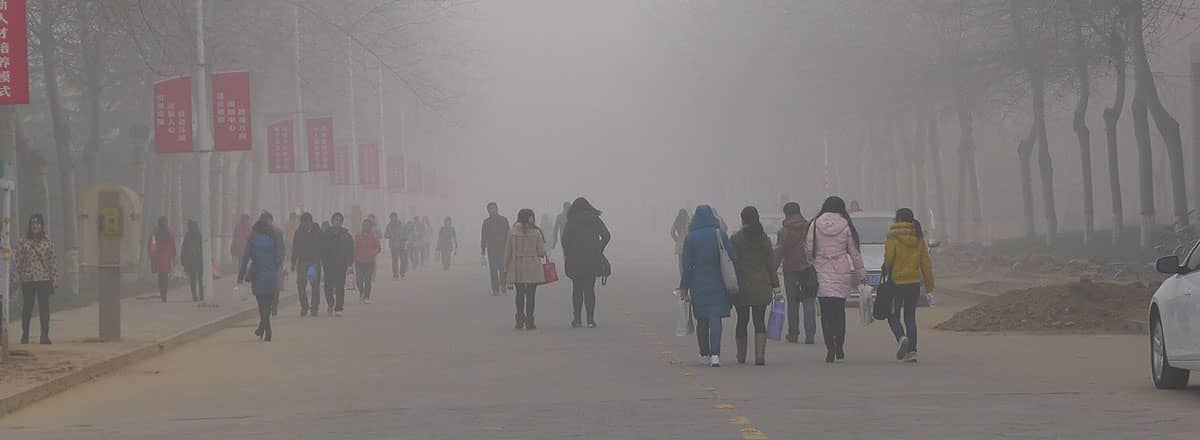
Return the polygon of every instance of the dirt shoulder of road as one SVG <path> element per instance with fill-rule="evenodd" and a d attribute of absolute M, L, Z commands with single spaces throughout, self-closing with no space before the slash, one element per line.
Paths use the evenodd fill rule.
<path fill-rule="evenodd" d="M 1138 282 L 1130 283 L 1080 281 L 1013 289 L 994 296 L 986 296 L 979 302 L 960 311 L 936 326 L 938 330 L 973 332 L 1093 333 L 1137 333 L 1143 331 L 1141 324 L 1148 304 L 1158 284 Z M 976 286 L 979 290 L 1006 285 L 1002 282 L 984 281 Z"/>

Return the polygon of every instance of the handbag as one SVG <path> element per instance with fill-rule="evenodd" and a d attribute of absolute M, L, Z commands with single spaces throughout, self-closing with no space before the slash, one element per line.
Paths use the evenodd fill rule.
<path fill-rule="evenodd" d="M 695 327 L 694 318 L 691 312 L 691 303 L 688 301 L 680 299 L 678 302 L 676 326 L 675 331 L 675 336 L 688 336 L 695 333 Z"/>
<path fill-rule="evenodd" d="M 559 280 L 557 272 L 556 264 L 548 258 L 542 265 L 544 277 L 544 284 L 548 284 L 553 283 Z"/>
<path fill-rule="evenodd" d="M 612 275 L 612 270 L 611 263 L 605 255 L 601 254 L 600 259 L 600 274 L 599 274 L 602 287 L 607 285 L 607 278 Z"/>
<path fill-rule="evenodd" d="M 767 329 L 767 339 L 778 341 L 782 338 L 784 326 L 786 322 L 786 303 L 783 301 L 774 301 L 772 307 L 768 320 Z"/>
<path fill-rule="evenodd" d="M 717 240 L 719 264 L 722 279 L 725 289 L 729 295 L 737 295 L 739 292 L 738 280 L 735 267 L 725 247 L 721 236 L 721 232 L 717 230 L 715 235 Z"/>
<path fill-rule="evenodd" d="M 881 283 L 875 290 L 872 315 L 875 320 L 886 320 L 892 316 L 895 296 L 895 285 L 891 277 L 891 270 L 883 272 Z"/>

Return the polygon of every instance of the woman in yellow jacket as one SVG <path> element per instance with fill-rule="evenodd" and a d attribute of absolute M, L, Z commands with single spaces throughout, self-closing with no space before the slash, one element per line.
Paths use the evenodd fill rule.
<path fill-rule="evenodd" d="M 917 362 L 917 335 L 916 310 L 921 293 L 922 284 L 927 294 L 934 291 L 934 277 L 930 258 L 921 225 L 915 218 L 911 209 L 903 208 L 896 211 L 895 222 L 891 227 L 886 240 L 885 257 L 883 271 L 890 274 L 894 287 L 893 312 L 887 320 L 898 342 L 897 360 L 908 362 Z M 903 313 L 904 326 L 900 322 L 899 312 Z"/>

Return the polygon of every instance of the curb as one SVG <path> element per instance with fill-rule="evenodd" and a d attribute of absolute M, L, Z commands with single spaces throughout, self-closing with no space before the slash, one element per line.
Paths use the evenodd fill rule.
<path fill-rule="evenodd" d="M 239 322 L 257 317 L 257 307 L 239 311 L 189 329 L 149 342 L 142 346 L 115 355 L 72 372 L 54 378 L 47 382 L 35 385 L 7 396 L 0 397 L 0 417 L 13 413 L 20 409 L 73 387 L 87 382 L 162 353 L 169 349 L 175 348 L 210 335 L 227 328 Z M 280 307 L 297 299 L 295 294 L 280 298 Z"/>

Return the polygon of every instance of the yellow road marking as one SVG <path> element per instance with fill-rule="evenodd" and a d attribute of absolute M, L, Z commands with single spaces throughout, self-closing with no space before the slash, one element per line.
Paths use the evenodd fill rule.
<path fill-rule="evenodd" d="M 716 409 L 721 410 L 731 410 L 735 409 L 735 406 L 731 404 L 720 404 L 715 406 Z"/>
<path fill-rule="evenodd" d="M 736 416 L 729 419 L 729 424 L 740 425 L 749 425 L 750 423 L 749 419 L 745 417 L 740 416 Z"/>
<path fill-rule="evenodd" d="M 769 438 L 763 433 L 755 428 L 743 428 L 741 431 L 743 440 L 766 440 Z"/>

